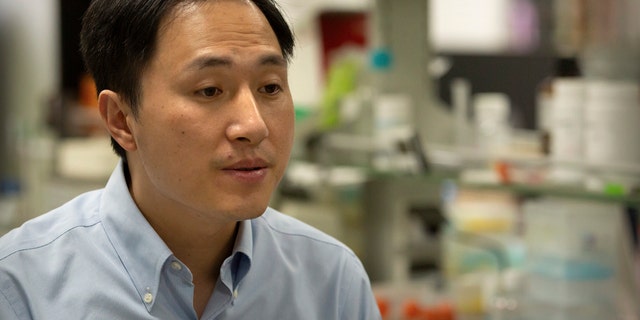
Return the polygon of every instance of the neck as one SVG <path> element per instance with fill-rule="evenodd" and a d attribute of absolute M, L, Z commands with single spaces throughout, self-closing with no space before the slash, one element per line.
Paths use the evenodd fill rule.
<path fill-rule="evenodd" d="M 201 221 L 180 221 L 180 219 L 172 219 L 172 217 L 155 217 L 145 214 L 149 222 L 177 258 L 187 265 L 193 274 L 195 281 L 211 280 L 215 282 L 220 268 L 224 260 L 231 255 L 236 238 L 238 223 L 234 222 L 226 225 L 217 226 L 213 226 L 205 224 Z"/>
<path fill-rule="evenodd" d="M 193 275 L 194 295 L 193 306 L 199 318 L 202 316 L 217 282 L 219 275 L 219 271 L 225 259 L 231 255 L 236 238 L 239 222 L 217 217 L 213 214 L 208 215 L 192 211 L 180 206 L 175 205 L 156 195 L 143 192 L 140 187 L 136 188 L 133 179 L 129 179 L 128 184 L 131 194 L 143 215 L 157 233 L 177 258 L 187 266 Z M 145 178 L 138 176 L 137 180 Z"/>
<path fill-rule="evenodd" d="M 162 214 L 162 212 L 153 212 L 155 214 L 143 213 L 151 225 L 167 245 L 174 255 L 188 267 L 193 276 L 194 294 L 193 306 L 198 318 L 202 317 L 219 277 L 219 271 L 225 259 L 231 255 L 235 241 L 239 224 L 235 222 L 221 225 L 216 225 L 208 221 L 196 218 L 188 218 L 179 214 Z"/>
<path fill-rule="evenodd" d="M 191 211 L 184 211 L 189 208 L 181 207 L 153 193 L 145 193 L 139 182 L 137 188 L 133 178 L 139 181 L 147 178 L 140 174 L 134 176 L 134 169 L 140 173 L 143 169 L 137 161 L 128 161 L 127 167 L 132 166 L 137 168 L 129 168 L 124 172 L 128 178 L 128 186 L 134 200 L 147 220 L 177 258 L 181 260 L 192 272 L 195 280 L 211 280 L 215 283 L 220 267 L 225 259 L 231 254 L 237 233 L 237 221 L 219 218 L 213 214 L 209 215 Z"/>

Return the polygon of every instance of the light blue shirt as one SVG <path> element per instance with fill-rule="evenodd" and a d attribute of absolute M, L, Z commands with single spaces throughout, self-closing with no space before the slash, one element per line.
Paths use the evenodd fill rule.
<path fill-rule="evenodd" d="M 176 258 L 139 211 L 129 193 L 120 163 L 103 189 L 83 194 L 57 209 L 30 221 L 0 239 L 0 320 L 22 319 L 70 320 L 79 319 L 163 319 L 197 319 L 193 306 L 193 292 L 192 275 L 186 266 Z M 381 319 L 367 275 L 359 260 L 352 251 L 338 241 L 303 223 L 269 208 L 260 218 L 241 222 L 232 255 L 224 261 L 216 287 L 201 319 L 302 319 L 306 320 L 355 319 Z"/>

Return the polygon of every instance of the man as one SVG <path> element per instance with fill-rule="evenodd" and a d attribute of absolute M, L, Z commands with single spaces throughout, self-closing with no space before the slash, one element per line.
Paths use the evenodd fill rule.
<path fill-rule="evenodd" d="M 292 33 L 272 0 L 95 0 L 86 13 L 81 38 L 81 50 L 99 89 L 99 110 L 121 160 L 104 189 L 84 194 L 55 210 L 29 222 L 0 239 L 0 319 L 380 319 L 366 272 L 355 255 L 341 243 L 302 223 L 266 207 L 286 168 L 293 138 L 293 106 L 287 80 L 287 66 L 294 44 Z"/>

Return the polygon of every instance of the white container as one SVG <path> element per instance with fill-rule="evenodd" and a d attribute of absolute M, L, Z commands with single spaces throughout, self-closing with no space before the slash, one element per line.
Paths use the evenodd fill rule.
<path fill-rule="evenodd" d="M 550 112 L 552 136 L 551 147 L 551 155 L 554 159 L 563 160 L 580 160 L 583 154 L 582 145 L 583 121 L 585 92 L 584 89 L 584 80 L 577 78 L 559 78 L 553 81 L 553 89 L 554 95 Z"/>
<path fill-rule="evenodd" d="M 525 241 L 529 255 L 540 257 L 548 257 L 559 260 L 592 262 L 606 265 L 614 261 L 617 245 L 618 231 L 622 208 L 616 204 L 600 202 L 549 198 L 529 201 L 523 207 L 523 215 L 525 231 Z M 555 275 L 560 276 L 564 273 L 559 272 Z"/>
<path fill-rule="evenodd" d="M 529 297 L 539 301 L 543 301 L 559 305 L 567 305 L 565 306 L 592 304 L 608 301 L 610 305 L 616 298 L 615 283 L 613 275 L 598 271 L 592 273 L 586 272 L 573 278 L 560 278 L 548 275 L 532 272 L 528 273 L 528 278 L 527 285 Z"/>
<path fill-rule="evenodd" d="M 386 94 L 376 97 L 373 107 L 374 117 L 374 129 L 377 138 L 386 143 L 393 143 L 398 139 L 406 138 L 407 132 L 411 131 L 413 117 L 411 100 L 408 95 L 398 94 Z"/>
<path fill-rule="evenodd" d="M 637 139 L 640 135 L 640 86 L 635 82 L 595 80 L 587 82 L 586 91 L 587 96 L 585 110 L 585 157 L 587 161 L 601 164 L 622 163 L 629 164 L 640 163 L 640 144 Z"/>
<path fill-rule="evenodd" d="M 610 172 L 592 172 L 586 181 L 588 188 L 601 191 L 608 185 L 615 185 L 621 187 L 624 192 L 628 192 L 640 182 L 636 175 L 625 172 L 623 168 L 632 168 L 640 164 L 640 144 L 637 139 L 640 135 L 640 85 L 634 81 L 593 80 L 588 82 L 586 89 L 587 99 L 585 109 L 585 161 L 595 165 L 613 168 L 622 168 L 622 171 L 609 170 Z"/>
<path fill-rule="evenodd" d="M 570 166 L 563 165 L 563 162 L 569 162 L 582 161 L 583 157 L 584 103 L 585 96 L 584 85 L 584 80 L 580 78 L 558 78 L 553 81 L 553 96 L 550 109 L 551 127 L 550 156 L 556 163 L 551 173 L 551 178 L 554 182 L 563 183 L 577 183 L 582 181 L 583 175 L 580 169 Z"/>
<path fill-rule="evenodd" d="M 476 145 L 480 150 L 489 154 L 503 154 L 509 151 L 511 139 L 511 128 L 509 122 L 510 112 L 510 101 L 507 95 L 500 93 L 479 93 L 474 96 L 473 102 L 474 114 L 474 122 L 476 130 Z"/>
<path fill-rule="evenodd" d="M 549 198 L 527 202 L 523 208 L 523 214 L 525 230 L 525 244 L 527 249 L 526 267 L 528 278 L 525 292 L 527 303 L 538 303 L 545 306 L 545 311 L 556 310 L 547 315 L 552 318 L 567 319 L 563 315 L 577 316 L 576 311 L 582 312 L 580 319 L 608 319 L 616 300 L 616 283 L 620 280 L 618 260 L 622 209 L 619 205 L 599 202 Z M 551 319 L 546 316 L 540 319 Z"/>
<path fill-rule="evenodd" d="M 570 320 L 575 319 L 588 320 L 619 319 L 619 311 L 617 307 L 617 290 L 614 277 L 601 273 L 595 272 L 591 274 L 586 272 L 580 277 L 568 279 L 541 274 L 529 271 L 525 281 L 522 303 L 524 317 L 519 319 L 528 319 L 532 320 L 545 319 Z"/>

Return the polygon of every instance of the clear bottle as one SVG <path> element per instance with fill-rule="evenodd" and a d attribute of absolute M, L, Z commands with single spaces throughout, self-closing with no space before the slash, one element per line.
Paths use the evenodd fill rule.
<path fill-rule="evenodd" d="M 357 125 L 357 132 L 366 136 L 373 137 L 375 130 L 375 116 L 374 105 L 377 98 L 383 90 L 385 82 L 386 75 L 392 64 L 392 58 L 390 53 L 383 49 L 375 49 L 370 53 L 365 66 L 359 76 L 358 83 L 357 97 L 360 103 L 359 114 Z"/>

